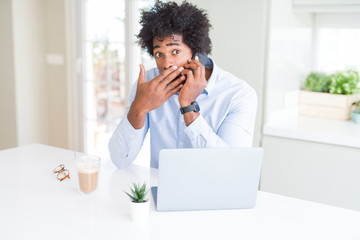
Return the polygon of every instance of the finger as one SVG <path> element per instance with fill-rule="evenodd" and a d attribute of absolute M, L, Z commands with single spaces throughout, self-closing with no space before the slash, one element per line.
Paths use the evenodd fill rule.
<path fill-rule="evenodd" d="M 194 59 L 189 59 L 188 58 L 187 63 L 196 62 L 201 64 L 199 60 L 199 57 L 197 56 L 196 55 Z"/>
<path fill-rule="evenodd" d="M 186 68 L 181 72 L 181 75 L 186 76 L 188 76 L 193 73 L 192 72 L 190 69 Z"/>
<path fill-rule="evenodd" d="M 179 84 L 178 86 L 174 88 L 167 92 L 166 97 L 169 98 L 170 97 L 180 90 L 183 86 L 183 84 Z"/>
<path fill-rule="evenodd" d="M 145 77 L 145 67 L 141 64 L 138 66 L 140 67 L 140 71 L 138 81 L 138 85 L 139 85 L 146 82 Z"/>
<path fill-rule="evenodd" d="M 203 71 L 201 71 L 201 67 L 199 65 L 196 69 L 195 71 L 194 69 L 195 73 L 195 74 L 198 80 L 201 76 Z"/>
<path fill-rule="evenodd" d="M 181 75 L 188 77 L 186 78 L 192 80 L 194 79 L 194 77 L 193 72 L 189 69 L 184 69 L 181 73 Z"/>
<path fill-rule="evenodd" d="M 184 69 L 185 68 L 181 67 L 180 68 L 174 71 L 167 76 L 162 82 L 162 83 L 164 86 L 165 87 L 175 79 L 177 78 L 175 77 L 178 77 Z"/>
<path fill-rule="evenodd" d="M 190 68 L 194 69 L 199 66 L 201 66 L 199 67 L 203 66 L 201 63 L 193 60 L 194 61 L 189 62 L 183 66 L 185 67 L 183 68 Z"/>
<path fill-rule="evenodd" d="M 165 70 L 155 78 L 156 80 L 156 81 L 160 82 L 164 80 L 168 75 L 175 71 L 178 67 L 174 65 L 174 66 L 171 67 Z"/>
<path fill-rule="evenodd" d="M 190 68 L 194 70 L 194 76 L 199 77 L 205 77 L 205 69 L 204 64 L 203 66 L 200 62 L 196 62 L 194 61 L 190 63 L 185 65 L 184 67 L 186 68 Z"/>
<path fill-rule="evenodd" d="M 167 83 L 166 87 L 168 90 L 169 91 L 173 89 L 174 88 L 175 88 L 183 82 L 184 82 L 186 78 L 185 76 L 182 76 L 178 78 L 179 79 L 174 80 L 168 84 Z"/>

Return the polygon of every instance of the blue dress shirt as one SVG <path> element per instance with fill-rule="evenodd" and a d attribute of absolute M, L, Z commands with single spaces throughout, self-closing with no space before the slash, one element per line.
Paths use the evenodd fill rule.
<path fill-rule="evenodd" d="M 180 105 L 178 99 L 178 94 L 172 95 L 163 105 L 147 114 L 144 126 L 140 129 L 134 129 L 127 119 L 127 114 L 132 102 L 135 97 L 137 82 L 134 85 L 129 96 L 129 104 L 123 118 L 114 132 L 109 142 L 109 149 L 111 158 L 113 162 L 117 167 L 122 168 L 127 167 L 136 157 L 140 150 L 148 130 L 150 129 L 151 159 L 151 167 L 158 168 L 159 151 L 162 149 L 185 148 L 241 147 L 252 147 L 254 129 L 257 107 L 257 97 L 254 89 L 244 81 L 225 71 L 220 68 L 209 58 L 207 65 L 212 65 L 213 69 L 212 73 L 207 82 L 207 86 L 196 100 L 199 104 L 200 108 L 200 116 L 187 127 L 185 123 L 184 118 L 180 111 Z M 156 67 L 146 72 L 146 81 L 150 81 L 160 73 Z"/>

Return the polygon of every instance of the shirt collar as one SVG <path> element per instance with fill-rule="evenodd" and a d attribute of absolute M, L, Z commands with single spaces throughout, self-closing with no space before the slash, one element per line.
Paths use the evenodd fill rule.
<path fill-rule="evenodd" d="M 206 65 L 205 63 L 205 68 L 212 68 L 212 72 L 210 77 L 207 81 L 207 87 L 202 91 L 208 95 L 211 94 L 211 93 L 215 86 L 217 75 L 218 77 L 218 68 L 214 61 L 210 58 L 208 58 Z"/>

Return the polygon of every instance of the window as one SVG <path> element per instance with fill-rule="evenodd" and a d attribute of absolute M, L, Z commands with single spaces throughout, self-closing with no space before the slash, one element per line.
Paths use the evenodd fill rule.
<path fill-rule="evenodd" d="M 139 29 L 138 23 L 139 9 L 149 6 L 153 4 L 153 0 L 84 0 L 83 3 L 83 40 L 82 44 L 83 50 L 83 64 L 84 68 L 83 77 L 84 139 L 84 151 L 87 153 L 102 156 L 108 156 L 108 150 L 107 145 L 112 133 L 124 114 L 127 103 L 127 95 L 138 73 L 138 68 L 132 68 L 140 63 L 147 63 L 150 59 L 145 57 L 136 44 L 133 37 L 138 32 L 133 32 Z"/>
<path fill-rule="evenodd" d="M 322 14 L 316 14 L 315 23 L 316 50 L 315 54 L 315 69 L 329 74 L 333 73 L 339 70 L 350 69 L 360 70 L 360 14 Z"/>

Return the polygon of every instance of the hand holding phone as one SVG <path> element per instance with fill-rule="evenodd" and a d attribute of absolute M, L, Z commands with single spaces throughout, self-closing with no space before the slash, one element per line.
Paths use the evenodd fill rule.
<path fill-rule="evenodd" d="M 202 65 L 206 66 L 204 65 L 206 64 L 208 59 L 207 55 L 200 53 L 195 53 L 192 58 L 192 60 L 195 60 L 195 57 L 198 56 L 199 61 Z M 194 75 L 194 70 L 190 68 L 190 69 Z"/>
<path fill-rule="evenodd" d="M 198 61 L 190 61 L 184 66 L 185 70 L 183 71 L 182 75 L 186 76 L 187 78 L 183 86 L 180 91 L 178 99 L 180 104 L 182 107 L 189 106 L 192 102 L 196 101 L 197 98 L 206 87 L 207 83 L 205 73 L 205 68 L 204 66 L 207 62 L 208 58 L 205 54 L 193 54 L 192 60 L 195 60 L 195 57 L 198 56 Z M 191 69 L 191 68 L 192 66 L 195 70 Z M 192 74 L 188 71 L 191 70 Z M 187 74 L 191 75 L 192 76 L 187 76 Z M 188 85 L 188 81 L 192 81 L 189 83 Z"/>

